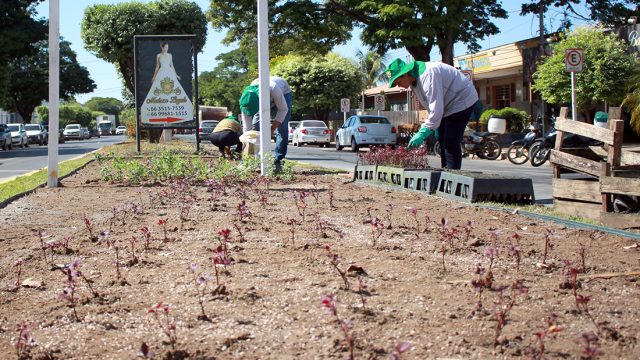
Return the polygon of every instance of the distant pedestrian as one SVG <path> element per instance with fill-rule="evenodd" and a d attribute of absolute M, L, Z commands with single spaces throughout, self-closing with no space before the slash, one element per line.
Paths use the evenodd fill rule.
<path fill-rule="evenodd" d="M 242 151 L 242 144 L 239 139 L 239 136 L 242 130 L 242 126 L 235 115 L 229 115 L 218 123 L 214 129 L 210 137 L 211 141 L 214 146 L 217 146 L 222 156 L 225 158 L 226 150 L 233 146 L 236 145 L 235 153 L 240 159 Z"/>
<path fill-rule="evenodd" d="M 276 172 L 280 171 L 282 162 L 287 154 L 288 138 L 288 123 L 291 117 L 293 100 L 291 88 L 285 79 L 271 75 L 269 85 L 270 90 L 271 116 L 273 120 L 271 123 L 270 135 L 276 133 L 274 154 L 275 152 L 275 161 L 274 163 Z M 243 127 L 244 131 L 248 131 L 252 129 L 260 131 L 259 104 L 259 79 L 256 79 L 248 86 L 243 91 L 240 101 L 240 105 L 242 116 Z"/>
<path fill-rule="evenodd" d="M 464 132 L 474 106 L 478 99 L 477 93 L 472 83 L 460 71 L 449 65 L 442 63 L 415 61 L 406 63 L 400 59 L 396 59 L 388 66 L 390 78 L 389 86 L 392 87 L 396 85 L 405 88 L 411 87 L 422 106 L 427 109 L 429 113 L 419 132 L 414 135 L 409 143 L 408 148 L 420 146 L 437 129 L 441 145 L 441 167 L 451 169 L 461 169 L 462 155 L 460 145 Z"/>

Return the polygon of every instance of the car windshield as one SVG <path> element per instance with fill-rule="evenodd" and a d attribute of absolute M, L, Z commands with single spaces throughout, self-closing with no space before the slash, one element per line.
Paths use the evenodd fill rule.
<path fill-rule="evenodd" d="M 80 129 L 80 126 L 78 125 L 70 125 L 66 126 L 66 130 L 67 129 L 75 130 Z"/>
<path fill-rule="evenodd" d="M 360 119 L 360 123 L 363 124 L 390 124 L 389 120 L 387 118 L 383 117 L 361 117 Z"/>
<path fill-rule="evenodd" d="M 14 131 L 19 131 L 19 126 L 17 125 L 8 125 L 8 126 L 9 131 L 16 132 Z"/>
<path fill-rule="evenodd" d="M 30 124 L 32 125 L 27 125 L 25 126 L 26 130 L 40 130 L 40 126 L 38 125 Z"/>
<path fill-rule="evenodd" d="M 326 126 L 324 122 L 320 121 L 305 121 L 302 123 L 304 127 L 321 127 L 326 128 Z"/>
<path fill-rule="evenodd" d="M 118 126 L 118 129 L 126 129 L 126 126 Z"/>
<path fill-rule="evenodd" d="M 293 129 L 297 128 L 297 127 L 299 124 L 299 122 L 290 122 L 289 125 L 289 127 Z"/>
<path fill-rule="evenodd" d="M 98 125 L 100 126 L 99 127 L 104 129 L 108 129 L 111 128 L 111 123 L 102 123 Z"/>

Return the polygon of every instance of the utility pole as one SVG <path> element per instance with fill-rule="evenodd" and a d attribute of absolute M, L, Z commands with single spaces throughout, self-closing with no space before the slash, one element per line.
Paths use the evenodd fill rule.
<path fill-rule="evenodd" d="M 539 50 L 538 63 L 540 63 L 545 56 L 545 47 L 544 24 L 544 7 L 543 0 L 539 0 Z M 548 127 L 548 121 L 545 115 L 545 104 L 544 100 L 540 95 L 539 108 L 539 113 L 542 117 L 542 129 L 543 135 Z"/>

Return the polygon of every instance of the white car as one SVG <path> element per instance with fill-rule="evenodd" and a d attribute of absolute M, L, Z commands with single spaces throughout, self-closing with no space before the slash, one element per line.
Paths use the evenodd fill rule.
<path fill-rule="evenodd" d="M 300 122 L 298 121 L 290 121 L 288 124 L 288 140 L 290 143 L 293 139 L 293 134 L 296 128 L 299 126 Z"/>
<path fill-rule="evenodd" d="M 80 124 L 68 124 L 65 128 L 63 133 L 65 138 L 65 140 L 72 139 L 80 139 L 78 140 L 84 139 L 85 136 Z"/>
<path fill-rule="evenodd" d="M 115 134 L 118 135 L 126 135 L 126 126 L 121 125 L 116 128 Z"/>
<path fill-rule="evenodd" d="M 326 147 L 330 146 L 331 136 L 331 131 L 323 121 L 319 120 L 303 120 L 295 130 L 294 129 L 292 140 L 293 145 L 298 146 L 311 143 Z"/>
<path fill-rule="evenodd" d="M 11 141 L 12 145 L 17 145 L 23 148 L 29 146 L 27 133 L 25 127 L 23 123 L 11 123 L 6 125 L 11 134 Z"/>
<path fill-rule="evenodd" d="M 343 147 L 350 146 L 352 151 L 356 152 L 360 146 L 381 145 L 388 145 L 395 146 L 397 143 L 397 129 L 389 121 L 386 117 L 369 115 L 358 115 L 350 117 L 344 125 L 337 131 L 336 138 L 336 150 L 341 151 Z"/>

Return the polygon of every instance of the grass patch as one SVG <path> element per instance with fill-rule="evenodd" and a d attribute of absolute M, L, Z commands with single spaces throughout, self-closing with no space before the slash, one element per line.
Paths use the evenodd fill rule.
<path fill-rule="evenodd" d="M 4 183 L 0 184 L 0 203 L 16 195 L 35 189 L 40 186 L 46 184 L 48 177 L 48 172 L 46 168 L 29 175 L 23 175 Z M 81 167 L 93 159 L 93 155 L 86 155 L 81 158 L 72 160 L 69 160 L 59 163 L 59 177 L 64 176 Z"/>

